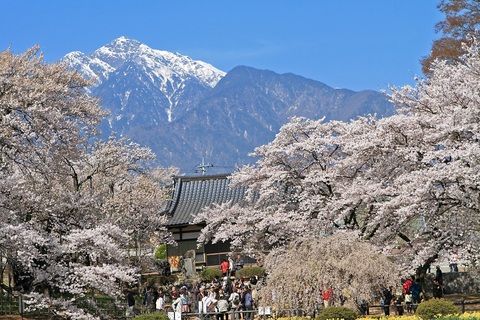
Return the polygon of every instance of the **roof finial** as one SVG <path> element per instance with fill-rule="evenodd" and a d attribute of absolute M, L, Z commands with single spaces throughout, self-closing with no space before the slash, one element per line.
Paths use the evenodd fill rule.
<path fill-rule="evenodd" d="M 202 172 L 202 175 L 205 175 L 207 171 L 206 168 L 211 167 L 213 167 L 213 165 L 209 163 L 205 163 L 205 158 L 206 157 L 202 156 L 202 160 L 201 164 L 200 164 L 195 167 L 200 168 L 195 172 Z"/>

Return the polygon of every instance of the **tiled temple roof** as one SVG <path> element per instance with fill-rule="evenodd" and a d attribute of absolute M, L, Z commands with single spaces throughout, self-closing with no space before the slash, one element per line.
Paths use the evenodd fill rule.
<path fill-rule="evenodd" d="M 170 217 L 166 224 L 168 226 L 174 226 L 187 225 L 191 223 L 196 215 L 205 207 L 209 207 L 214 203 L 219 204 L 231 201 L 234 203 L 239 203 L 244 202 L 246 187 L 229 188 L 230 181 L 226 175 L 215 175 L 213 176 L 198 176 L 192 177 L 180 176 L 175 178 L 175 182 L 172 199 L 168 204 L 164 213 Z"/>

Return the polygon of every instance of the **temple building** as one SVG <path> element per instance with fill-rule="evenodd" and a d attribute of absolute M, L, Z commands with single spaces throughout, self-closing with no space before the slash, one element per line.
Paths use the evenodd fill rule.
<path fill-rule="evenodd" d="M 169 216 L 166 226 L 172 233 L 179 246 L 167 246 L 167 254 L 172 270 L 178 270 L 180 261 L 187 251 L 195 250 L 195 265 L 197 269 L 210 266 L 218 266 L 230 251 L 230 242 L 211 244 L 210 242 L 197 248 L 197 240 L 200 234 L 200 231 L 206 224 L 193 224 L 194 217 L 203 209 L 210 207 L 214 204 L 221 204 L 226 202 L 239 203 L 245 202 L 245 195 L 246 187 L 238 187 L 232 188 L 229 186 L 230 182 L 227 175 L 213 175 L 209 176 L 192 176 L 194 177 L 181 176 L 175 177 L 172 198 L 163 214 Z M 248 257 L 246 263 L 252 262 Z"/>

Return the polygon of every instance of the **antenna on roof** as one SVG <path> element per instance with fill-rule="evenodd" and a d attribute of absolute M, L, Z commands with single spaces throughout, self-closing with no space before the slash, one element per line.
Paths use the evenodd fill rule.
<path fill-rule="evenodd" d="M 202 156 L 202 160 L 201 164 L 200 164 L 195 167 L 199 168 L 194 172 L 201 172 L 203 176 L 204 175 L 205 175 L 207 171 L 206 168 L 211 167 L 213 167 L 213 164 L 207 163 L 205 163 L 205 158 L 206 157 Z"/>

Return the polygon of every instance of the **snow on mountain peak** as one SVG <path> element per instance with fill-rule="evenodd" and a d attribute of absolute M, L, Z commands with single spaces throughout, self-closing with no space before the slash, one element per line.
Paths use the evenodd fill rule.
<path fill-rule="evenodd" d="M 134 63 L 149 73 L 151 78 L 160 80 L 155 82 L 172 85 L 176 87 L 175 83 L 187 78 L 195 78 L 203 85 L 213 88 L 226 73 L 205 62 L 196 60 L 180 54 L 162 50 L 153 49 L 146 45 L 136 40 L 122 36 L 96 50 L 88 56 L 80 52 L 74 52 L 67 54 L 63 60 L 67 61 L 72 64 L 78 69 L 85 71 L 85 76 L 92 77 L 91 71 L 84 65 L 90 65 L 94 60 L 97 65 L 101 62 L 105 64 L 100 73 L 96 75 L 101 78 L 108 78 L 108 73 L 113 72 L 127 63 Z"/>
<path fill-rule="evenodd" d="M 91 88 L 92 92 L 105 89 L 105 86 L 122 88 L 123 92 L 118 92 L 117 97 L 126 105 L 132 96 L 124 94 L 134 86 L 137 92 L 144 92 L 150 97 L 160 97 L 156 101 L 167 101 L 166 105 L 162 107 L 167 115 L 168 121 L 172 121 L 176 115 L 183 107 L 178 107 L 184 96 L 196 92 L 203 87 L 206 93 L 210 90 L 224 77 L 226 73 L 205 62 L 196 60 L 178 53 L 154 49 L 136 40 L 122 36 L 99 48 L 90 54 L 86 55 L 78 51 L 67 54 L 63 59 L 69 65 L 89 78 L 97 78 L 96 84 Z M 125 83 L 132 83 L 125 87 Z"/>

